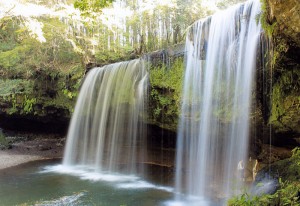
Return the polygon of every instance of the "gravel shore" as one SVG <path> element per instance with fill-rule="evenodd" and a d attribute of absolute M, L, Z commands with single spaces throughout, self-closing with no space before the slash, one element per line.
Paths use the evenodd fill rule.
<path fill-rule="evenodd" d="M 3 169 L 19 165 L 25 163 L 38 160 L 62 158 L 63 154 L 64 144 L 65 139 L 63 138 L 58 139 L 52 138 L 39 138 L 32 140 L 28 141 L 24 141 L 12 144 L 12 149 L 0 150 L 0 169 Z"/>

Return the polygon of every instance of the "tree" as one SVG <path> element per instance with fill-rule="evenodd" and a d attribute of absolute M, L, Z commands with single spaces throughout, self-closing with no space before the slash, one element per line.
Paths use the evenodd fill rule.
<path fill-rule="evenodd" d="M 101 10 L 105 7 L 109 6 L 114 0 L 75 0 L 74 5 L 75 8 L 77 8 L 85 14 L 89 14 L 91 12 L 101 12 Z"/>

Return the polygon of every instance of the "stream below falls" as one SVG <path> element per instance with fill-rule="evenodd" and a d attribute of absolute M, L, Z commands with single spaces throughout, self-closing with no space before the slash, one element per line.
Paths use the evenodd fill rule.
<path fill-rule="evenodd" d="M 199 199 L 199 197 L 188 197 L 182 196 L 182 199 L 187 201 L 176 201 L 173 199 L 174 195 L 174 189 L 170 180 L 160 177 L 156 173 L 166 172 L 164 168 L 147 168 L 149 172 L 147 177 L 143 179 L 137 176 L 120 174 L 104 173 L 97 172 L 90 170 L 85 166 L 67 167 L 61 164 L 59 160 L 43 160 L 27 163 L 6 169 L 0 171 L 0 205 L 6 206 L 15 205 L 59 206 L 68 205 L 82 205 L 121 206 L 153 206 L 157 205 L 168 206 L 199 205 L 200 201 L 204 205 L 223 205 L 217 198 L 213 201 L 205 199 Z"/>
<path fill-rule="evenodd" d="M 0 171 L 0 205 L 41 205 L 45 206 L 52 205 L 106 205 L 110 206 L 139 205 L 162 205 L 173 196 L 173 188 L 168 186 L 159 185 L 145 181 L 135 176 L 131 176 L 90 172 L 76 168 L 67 168 L 59 164 L 58 160 L 54 161 L 45 160 L 33 162 L 10 168 Z"/>

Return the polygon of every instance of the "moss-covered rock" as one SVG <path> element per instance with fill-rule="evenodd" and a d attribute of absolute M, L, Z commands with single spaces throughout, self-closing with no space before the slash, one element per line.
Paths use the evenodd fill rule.
<path fill-rule="evenodd" d="M 262 0 L 262 11 L 261 20 L 263 28 L 268 36 L 270 42 L 268 54 L 271 58 L 266 63 L 268 70 L 266 77 L 260 85 L 260 87 L 269 87 L 268 91 L 264 93 L 264 97 L 269 99 L 261 103 L 263 106 L 262 110 L 264 110 L 264 118 L 267 119 L 266 123 L 272 126 L 276 138 L 276 134 L 289 133 L 291 134 L 300 133 L 300 83 L 300 61 L 299 57 L 300 51 L 300 2 L 296 0 L 286 0 L 288 1 L 276 0 L 272 1 L 268 0 Z M 285 135 L 280 135 L 281 137 Z"/>
<path fill-rule="evenodd" d="M 83 71 L 81 68 L 79 71 L 73 70 L 70 74 L 66 74 L 56 71 L 49 72 L 39 71 L 35 79 L 0 79 L 0 85 L 2 86 L 0 90 L 0 103 L 1 107 L 0 110 L 1 114 L 12 115 L 29 115 L 38 117 L 42 117 L 59 115 L 55 111 L 51 111 L 51 108 L 57 108 L 54 110 L 65 110 L 65 117 L 69 118 L 71 113 L 73 110 L 75 101 L 80 83 L 83 76 Z"/>
<path fill-rule="evenodd" d="M 82 68 L 72 69 L 69 73 L 65 73 L 57 71 L 40 71 L 35 75 L 36 79 L 0 79 L 0 85 L 2 85 L 0 91 L 0 121 L 2 126 L 17 130 L 25 125 L 21 120 L 20 123 L 13 126 L 7 125 L 9 119 L 23 119 L 24 122 L 32 121 L 33 125 L 35 121 L 39 121 L 51 127 L 52 123 L 66 122 L 66 126 L 73 111 L 76 98 L 78 94 L 80 83 L 84 75 L 84 71 Z"/>
<path fill-rule="evenodd" d="M 183 58 L 176 58 L 169 68 L 165 65 L 157 66 L 152 66 L 150 69 L 150 84 L 151 84 L 149 100 L 149 112 L 148 110 L 149 118 L 149 123 L 156 125 L 169 130 L 176 131 L 179 117 L 181 97 L 183 76 L 184 76 L 183 69 L 184 69 L 183 62 Z"/>
<path fill-rule="evenodd" d="M 273 125 L 277 132 L 295 132 L 300 133 L 300 68 L 296 66 L 296 68 L 290 71 L 284 72 L 273 86 L 272 98 L 272 102 L 270 122 Z"/>

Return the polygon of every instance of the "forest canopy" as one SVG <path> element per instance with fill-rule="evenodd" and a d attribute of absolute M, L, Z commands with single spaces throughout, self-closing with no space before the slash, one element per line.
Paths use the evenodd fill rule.
<path fill-rule="evenodd" d="M 22 47 L 30 48 L 34 47 L 38 44 L 37 48 L 44 47 L 49 47 L 48 51 L 57 52 L 63 56 L 62 48 L 67 53 L 71 52 L 69 56 L 80 55 L 80 61 L 85 65 L 91 63 L 99 64 L 104 64 L 141 55 L 145 53 L 168 47 L 168 46 L 184 42 L 186 28 L 191 24 L 197 20 L 212 14 L 222 7 L 238 2 L 240 0 L 226 0 L 218 1 L 217 6 L 206 0 L 181 1 L 177 0 L 166 0 L 162 1 L 156 0 L 95 0 L 91 1 L 87 0 L 66 0 L 59 2 L 54 0 L 46 1 L 30 0 L 24 1 L 16 0 L 0 2 L 0 25 L 2 33 L 12 32 L 7 36 L 15 36 L 19 37 L 8 41 L 5 33 L 0 36 L 1 40 L 0 47 L 3 55 L 12 54 L 11 57 L 16 56 L 20 59 L 19 52 Z M 9 61 L 9 65 L 15 66 L 16 60 Z M 3 68 L 7 68 L 8 64 L 6 59 L 2 66 Z M 13 29 L 7 26 L 11 24 L 16 25 Z M 26 33 L 26 39 L 20 37 Z M 25 39 L 29 40 L 25 44 Z M 64 49 L 66 45 L 69 49 Z M 53 64 L 57 69 L 57 64 Z M 40 63 L 34 63 L 35 66 Z"/>

